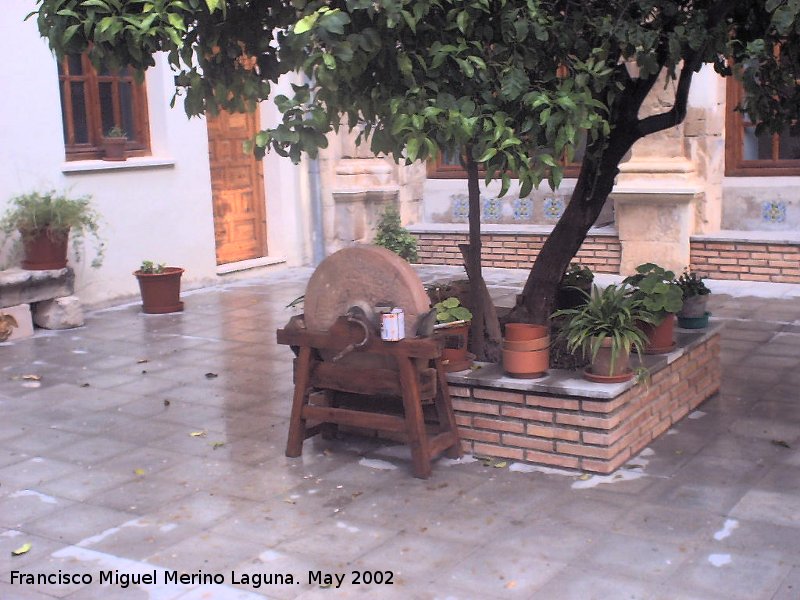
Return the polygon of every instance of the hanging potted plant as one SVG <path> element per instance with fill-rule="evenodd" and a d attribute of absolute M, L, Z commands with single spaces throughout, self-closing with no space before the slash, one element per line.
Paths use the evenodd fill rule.
<path fill-rule="evenodd" d="M 677 314 L 678 324 L 681 328 L 698 329 L 707 327 L 710 314 L 706 309 L 709 296 L 711 291 L 704 283 L 701 277 L 687 268 L 676 281 L 682 292 L 683 306 Z"/>
<path fill-rule="evenodd" d="M 467 369 L 472 363 L 472 358 L 467 351 L 469 327 L 473 315 L 469 309 L 461 305 L 459 298 L 449 297 L 433 305 L 436 316 L 436 324 L 434 328 L 434 335 L 444 340 L 442 358 L 446 371 L 450 372 Z"/>
<path fill-rule="evenodd" d="M 647 336 L 648 342 L 645 352 L 649 354 L 657 354 L 670 352 L 675 346 L 674 334 L 675 316 L 681 309 L 683 304 L 681 288 L 675 280 L 675 273 L 665 269 L 653 263 L 645 263 L 636 268 L 637 274 L 624 278 L 623 283 L 633 286 L 633 296 L 642 302 L 644 308 L 652 314 L 655 320 L 650 324 L 645 323 L 641 326 Z"/>
<path fill-rule="evenodd" d="M 93 238 L 96 254 L 91 266 L 97 268 L 103 263 L 104 244 L 98 234 L 100 216 L 91 205 L 89 196 L 70 198 L 65 194 L 60 194 L 53 190 L 44 193 L 34 192 L 17 196 L 10 200 L 10 205 L 0 222 L 0 229 L 6 237 L 18 232 L 20 237 L 16 241 L 21 243 L 23 251 L 22 268 L 31 270 L 63 269 L 67 263 L 67 249 L 71 235 L 73 254 L 76 261 L 80 260 L 85 236 L 89 234 Z"/>
<path fill-rule="evenodd" d="M 180 279 L 185 269 L 174 267 L 169 267 L 145 260 L 134 274 L 137 278 L 139 284 L 142 300 L 143 312 L 149 314 L 160 314 L 178 312 L 183 310 L 184 304 L 180 299 Z"/>
<path fill-rule="evenodd" d="M 591 381 L 606 383 L 615 383 L 630 380 L 636 372 L 630 367 L 630 354 L 633 349 L 640 357 L 647 343 L 647 339 L 638 323 L 652 323 L 654 316 L 645 308 L 642 300 L 631 293 L 631 289 L 624 284 L 620 286 L 610 285 L 601 291 L 596 285 L 588 296 L 585 303 L 576 308 L 557 310 L 553 317 L 564 317 L 565 321 L 559 333 L 570 352 L 583 351 L 591 362 L 584 372 L 585 378 Z"/>
<path fill-rule="evenodd" d="M 125 149 L 128 141 L 126 132 L 120 127 L 115 125 L 108 130 L 102 141 L 102 146 L 104 151 L 103 160 L 110 161 L 126 161 Z"/>

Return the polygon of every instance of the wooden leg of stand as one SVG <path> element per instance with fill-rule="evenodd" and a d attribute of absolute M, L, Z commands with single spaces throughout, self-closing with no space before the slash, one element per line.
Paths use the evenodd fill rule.
<path fill-rule="evenodd" d="M 446 377 L 446 373 L 440 359 L 436 359 L 435 364 L 437 375 L 437 391 L 435 399 L 435 406 L 438 416 L 440 431 L 445 431 L 454 432 L 457 441 L 445 451 L 445 455 L 450 458 L 460 458 L 463 454 L 452 404 Z"/>
<path fill-rule="evenodd" d="M 287 457 L 299 457 L 302 453 L 302 445 L 305 438 L 306 428 L 305 420 L 302 416 L 303 407 L 308 403 L 308 386 L 310 377 L 311 355 L 311 347 L 303 346 L 297 359 L 297 367 L 295 375 L 295 387 L 291 412 L 287 444 L 285 453 Z"/>
<path fill-rule="evenodd" d="M 412 470 L 415 477 L 426 479 L 431 476 L 431 459 L 418 385 L 417 372 L 411 359 L 403 357 L 398 357 L 399 371 L 401 383 L 406 430 L 412 457 Z"/>
<path fill-rule="evenodd" d="M 338 431 L 338 424 L 328 422 L 321 424 L 321 437 L 326 440 L 331 440 L 335 439 Z M 324 390 L 319 392 L 319 405 L 331 407 L 336 405 L 335 391 L 330 390 Z"/>

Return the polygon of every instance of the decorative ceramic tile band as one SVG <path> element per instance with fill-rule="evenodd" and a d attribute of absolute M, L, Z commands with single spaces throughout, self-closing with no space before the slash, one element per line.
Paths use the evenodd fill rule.
<path fill-rule="evenodd" d="M 786 203 L 783 201 L 766 201 L 762 203 L 762 221 L 769 223 L 784 223 L 786 220 Z"/>

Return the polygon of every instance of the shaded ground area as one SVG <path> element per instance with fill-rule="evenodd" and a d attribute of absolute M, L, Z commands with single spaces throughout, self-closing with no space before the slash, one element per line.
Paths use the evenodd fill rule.
<path fill-rule="evenodd" d="M 33 338 L 0 347 L 0 598 L 148 598 L 159 599 L 332 598 L 477 599 L 504 598 L 569 599 L 796 599 L 800 592 L 800 286 L 752 287 L 714 282 L 713 314 L 728 323 L 723 335 L 723 390 L 611 477 L 536 471 L 522 465 L 439 460 L 429 481 L 411 478 L 406 448 L 353 437 L 331 442 L 307 440 L 302 459 L 283 457 L 291 392 L 291 352 L 275 344 L 275 332 L 293 313 L 283 306 L 301 294 L 310 271 L 304 268 L 187 294 L 184 314 L 144 316 L 136 305 L 94 312 L 80 330 L 39 333 Z M 93 584 L 11 584 L 11 573 L 59 573 L 92 574 Z M 524 273 L 490 269 L 488 278 L 496 298 L 513 299 Z M 157 585 L 99 585 L 100 571 L 122 574 L 156 573 Z M 222 585 L 162 584 L 170 571 L 223 576 Z M 393 585 L 353 585 L 351 571 L 393 572 Z M 345 574 L 344 585 L 327 589 L 307 575 L 314 572 Z M 253 585 L 253 579 L 271 575 L 293 576 L 294 583 Z M 424 268 L 425 279 L 454 274 L 454 269 Z M 11 556 L 29 542 L 29 552 Z"/>

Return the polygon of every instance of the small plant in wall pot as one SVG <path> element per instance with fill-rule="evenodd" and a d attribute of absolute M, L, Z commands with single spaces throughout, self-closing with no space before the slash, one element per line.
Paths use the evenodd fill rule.
<path fill-rule="evenodd" d="M 144 259 L 138 270 L 134 272 L 139 284 L 142 300 L 143 312 L 149 314 L 160 314 L 178 312 L 183 310 L 184 304 L 180 299 L 180 282 L 184 269 L 177 267 L 169 267 L 164 264 Z"/>
<path fill-rule="evenodd" d="M 460 371 L 470 367 L 474 356 L 468 354 L 467 348 L 470 322 L 473 316 L 469 309 L 461 305 L 459 298 L 449 297 L 433 305 L 436 316 L 436 325 L 434 325 L 434 334 L 444 340 L 442 356 L 446 371 Z"/>
<path fill-rule="evenodd" d="M 126 156 L 125 151 L 128 139 L 126 131 L 118 126 L 112 126 L 106 133 L 103 139 L 103 145 L 104 153 L 103 160 L 110 161 L 126 161 Z"/>
<path fill-rule="evenodd" d="M 675 280 L 677 285 L 682 290 L 683 306 L 677 315 L 679 327 L 695 329 L 706 327 L 710 313 L 706 310 L 707 302 L 711 292 L 697 273 L 687 269 Z"/>

